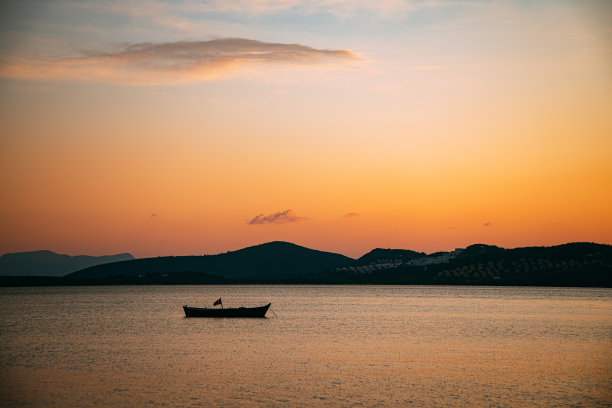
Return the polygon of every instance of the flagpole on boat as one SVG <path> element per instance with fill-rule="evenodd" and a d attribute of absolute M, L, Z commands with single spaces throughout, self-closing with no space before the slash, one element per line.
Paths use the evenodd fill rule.
<path fill-rule="evenodd" d="M 214 306 L 218 305 L 219 304 L 220 304 L 223 310 L 223 306 L 222 299 L 220 298 L 214 302 L 213 305 Z"/>

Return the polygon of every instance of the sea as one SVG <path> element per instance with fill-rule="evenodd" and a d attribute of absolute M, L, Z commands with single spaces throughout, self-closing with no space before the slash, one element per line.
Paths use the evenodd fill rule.
<path fill-rule="evenodd" d="M 578 288 L 433 286 L 111 286 L 0 288 L 0 407 L 601 407 L 612 406 L 612 289 Z M 220 297 L 225 307 L 272 305 L 265 319 L 232 319 L 184 318 L 183 305 L 210 307 Z"/>

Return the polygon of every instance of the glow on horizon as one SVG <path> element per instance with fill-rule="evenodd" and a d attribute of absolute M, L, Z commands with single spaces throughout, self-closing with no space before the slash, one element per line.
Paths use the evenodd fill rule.
<path fill-rule="evenodd" d="M 39 4 L 40 10 L 16 2 L 1 6 L 4 24 L 0 30 L 0 186 L 3 198 L 0 208 L 0 253 L 45 249 L 72 254 L 132 253 L 136 256 L 218 253 L 279 239 L 355 257 L 380 246 L 432 252 L 481 243 L 511 247 L 583 241 L 612 243 L 612 33 L 604 15 L 612 11 L 609 3 L 535 2 L 383 2 L 237 2 L 230 9 L 217 2 L 176 6 L 153 0 L 137 8 L 115 4 L 50 2 Z M 107 31 L 99 21 L 115 28 Z"/>

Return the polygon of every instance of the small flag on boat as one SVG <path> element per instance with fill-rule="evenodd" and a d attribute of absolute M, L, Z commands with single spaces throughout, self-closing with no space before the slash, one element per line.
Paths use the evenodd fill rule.
<path fill-rule="evenodd" d="M 219 299 L 214 302 L 213 305 L 214 306 L 222 304 L 222 301 L 220 297 Z"/>

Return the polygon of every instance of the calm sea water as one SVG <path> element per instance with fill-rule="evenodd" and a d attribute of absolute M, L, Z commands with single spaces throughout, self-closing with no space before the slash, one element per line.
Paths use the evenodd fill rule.
<path fill-rule="evenodd" d="M 595 407 L 612 405 L 612 289 L 380 286 L 129 286 L 119 287 L 0 288 L 0 405 L 25 407 L 152 406 L 318 406 L 511 407 Z M 185 319 L 181 305 L 208 306 L 221 295 L 226 306 L 252 306 L 273 302 L 267 319 Z"/>

